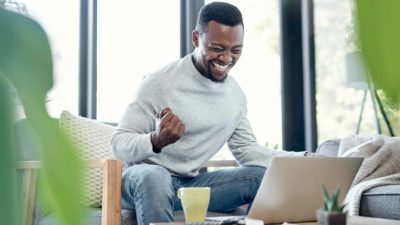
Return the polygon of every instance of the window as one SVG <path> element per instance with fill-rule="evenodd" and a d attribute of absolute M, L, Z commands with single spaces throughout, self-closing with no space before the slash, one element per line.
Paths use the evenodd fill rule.
<path fill-rule="evenodd" d="M 178 59 L 180 52 L 180 1 L 162 1 L 152 0 L 138 3 L 127 0 L 116 0 L 114 1 L 98 1 L 97 10 L 97 119 L 103 121 L 110 121 L 117 122 L 132 99 L 143 77 L 171 61 Z M 246 1 L 230 0 L 226 2 L 234 4 L 242 11 L 245 25 L 245 45 L 241 59 L 230 73 L 240 83 L 248 99 L 248 117 L 259 143 L 270 147 L 281 146 L 282 135 L 281 122 L 281 101 L 279 37 L 279 17 L 278 0 L 269 1 L 257 0 Z M 24 0 L 29 12 L 42 23 L 49 34 L 54 53 L 56 82 L 53 90 L 49 95 L 48 107 L 54 116 L 58 116 L 61 110 L 66 109 L 78 115 L 78 98 L 79 22 L 79 1 L 52 1 L 38 0 L 33 2 Z"/>
<path fill-rule="evenodd" d="M 46 104 L 47 109 L 50 115 L 58 118 L 62 110 L 68 110 L 74 114 L 78 114 L 78 86 L 79 44 L 79 0 L 68 1 L 60 0 L 37 0 L 33 1 L 29 0 L 17 0 L 18 3 L 25 7 L 28 15 L 41 24 L 48 36 L 53 56 L 53 65 L 54 83 L 53 87 L 47 95 Z"/>
<path fill-rule="evenodd" d="M 128 0 L 116 0 L 112 1 L 98 1 L 98 45 L 97 50 L 98 54 L 97 71 L 97 119 L 104 121 L 111 121 L 118 122 L 128 105 L 133 99 L 133 97 L 143 77 L 147 74 L 152 72 L 171 61 L 179 59 L 180 49 L 180 12 L 179 1 L 161 1 L 153 0 L 137 2 Z"/>
<path fill-rule="evenodd" d="M 245 1 L 239 0 L 224 1 L 236 6 L 241 10 L 245 27 L 245 32 L 243 53 L 237 64 L 230 73 L 238 82 L 246 95 L 248 102 L 248 117 L 259 144 L 271 147 L 277 146 L 281 149 L 282 135 L 281 110 L 281 76 L 279 44 L 279 37 L 280 33 L 278 0 L 274 0 L 270 1 L 258 0 Z M 225 150 L 216 156 L 217 159 L 226 159 L 230 153 Z M 212 1 L 205 1 L 206 4 Z"/>
<path fill-rule="evenodd" d="M 356 39 L 354 33 L 353 14 L 352 16 L 353 0 L 316 0 L 314 3 L 314 13 L 316 56 L 317 110 L 318 132 L 319 142 L 335 137 L 339 138 L 356 133 L 357 124 L 361 107 L 364 92 L 352 81 L 352 75 L 346 71 L 346 64 L 345 60 L 347 55 L 358 50 Z M 365 133 L 373 134 L 378 132 L 375 125 L 375 116 L 371 99 L 368 92 L 364 109 L 363 117 L 360 129 L 360 134 Z"/>

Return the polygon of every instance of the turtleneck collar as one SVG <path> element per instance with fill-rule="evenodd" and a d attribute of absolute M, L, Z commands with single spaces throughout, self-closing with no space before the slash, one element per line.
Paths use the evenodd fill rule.
<path fill-rule="evenodd" d="M 190 68 L 188 68 L 191 72 L 192 75 L 194 75 L 195 79 L 204 84 L 204 85 L 217 86 L 223 85 L 230 81 L 230 77 L 228 73 L 228 75 L 224 81 L 225 82 L 216 82 L 209 79 L 200 73 L 196 67 L 195 66 L 192 59 L 193 57 L 193 53 L 190 53 L 184 57 L 184 64 L 188 66 Z"/>

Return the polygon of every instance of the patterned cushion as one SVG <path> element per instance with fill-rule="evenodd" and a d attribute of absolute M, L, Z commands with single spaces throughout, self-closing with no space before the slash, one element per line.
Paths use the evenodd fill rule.
<path fill-rule="evenodd" d="M 78 153 L 81 158 L 86 160 L 91 159 L 116 159 L 112 152 L 111 141 L 111 136 L 115 128 L 113 126 L 107 125 L 91 119 L 76 116 L 67 111 L 62 111 L 59 122 L 60 129 L 64 132 L 78 151 Z M 102 170 L 100 169 L 86 169 L 83 175 L 84 197 L 83 201 L 85 205 L 96 207 L 100 207 L 102 202 Z"/>

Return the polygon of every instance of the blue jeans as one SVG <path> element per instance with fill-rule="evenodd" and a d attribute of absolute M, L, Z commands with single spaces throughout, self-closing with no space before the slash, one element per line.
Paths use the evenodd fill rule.
<path fill-rule="evenodd" d="M 138 225 L 148 225 L 155 222 L 169 222 L 173 221 L 173 210 L 182 210 L 181 203 L 176 194 L 178 189 L 182 187 L 210 187 L 211 191 L 210 202 L 208 210 L 216 212 L 230 212 L 245 204 L 251 204 L 256 194 L 265 170 L 263 167 L 251 166 L 244 166 L 203 173 L 195 177 L 183 177 L 171 176 L 169 172 L 163 167 L 156 165 L 141 164 L 129 167 L 122 173 L 122 209 L 128 209 L 135 210 Z"/>

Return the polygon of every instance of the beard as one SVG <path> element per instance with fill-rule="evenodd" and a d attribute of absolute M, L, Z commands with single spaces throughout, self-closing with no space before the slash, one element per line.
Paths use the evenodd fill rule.
<path fill-rule="evenodd" d="M 227 74 L 221 79 L 219 79 L 219 80 L 214 77 L 212 73 L 211 67 L 213 67 L 212 62 L 217 60 L 209 60 L 207 63 L 207 72 L 205 76 L 212 81 L 218 83 L 223 83 L 226 79 L 228 75 L 228 72 L 227 72 Z M 232 62 L 228 68 L 227 70 L 228 71 L 235 65 L 235 63 L 237 62 L 233 61 Z"/>

